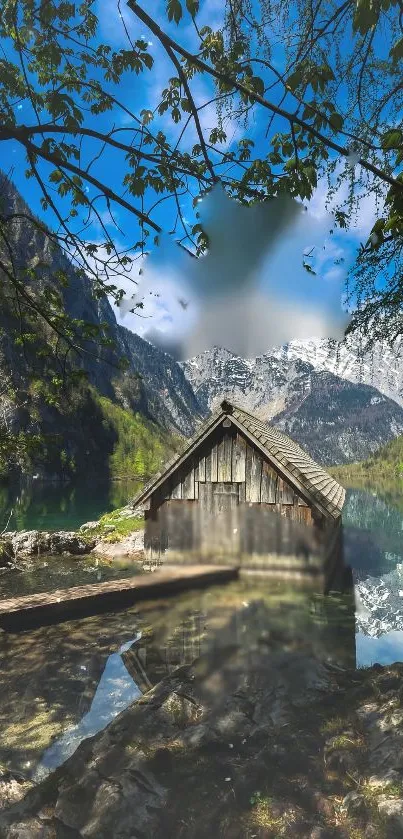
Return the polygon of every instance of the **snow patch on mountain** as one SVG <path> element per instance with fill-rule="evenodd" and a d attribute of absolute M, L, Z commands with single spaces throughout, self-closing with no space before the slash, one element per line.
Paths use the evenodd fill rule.
<path fill-rule="evenodd" d="M 323 339 L 316 339 L 292 341 L 283 347 L 276 348 L 270 354 L 275 358 L 288 363 L 292 360 L 299 359 L 310 364 L 318 371 L 325 370 L 352 382 L 365 384 L 373 386 L 386 396 L 403 405 L 403 339 L 397 340 L 394 351 L 386 342 L 377 342 L 371 351 L 364 352 L 362 341 L 356 337 L 348 337 L 344 343 Z"/>
<path fill-rule="evenodd" d="M 329 340 L 314 339 L 302 341 L 293 341 L 268 353 L 253 359 L 244 359 L 223 348 L 216 347 L 180 364 L 204 410 L 215 410 L 224 397 L 240 405 L 263 420 L 273 422 L 297 441 L 315 458 L 327 465 L 364 459 L 389 440 L 403 432 L 403 366 L 400 354 L 403 349 L 403 343 L 393 352 L 384 345 L 378 344 L 370 354 L 363 355 L 359 341 L 351 339 L 344 344 Z"/>

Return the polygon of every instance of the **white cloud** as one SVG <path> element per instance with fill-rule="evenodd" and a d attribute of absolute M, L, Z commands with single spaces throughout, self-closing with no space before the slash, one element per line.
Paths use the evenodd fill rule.
<path fill-rule="evenodd" d="M 267 351 L 270 347 L 292 339 L 315 336 L 341 338 L 347 319 L 340 306 L 345 267 L 333 264 L 342 251 L 330 241 L 326 257 L 321 249 L 326 241 L 327 220 L 315 221 L 307 213 L 299 212 L 291 225 L 291 217 L 277 201 L 263 210 L 243 208 L 220 199 L 216 205 L 210 206 L 210 222 L 218 213 L 219 223 L 214 225 L 213 248 L 202 260 L 193 260 L 172 244 L 164 246 L 161 252 L 145 261 L 142 266 L 143 274 L 135 299 L 144 301 L 143 319 L 128 313 L 120 322 L 168 350 L 179 347 L 182 357 L 188 357 L 218 343 L 239 354 L 249 356 Z M 307 273 L 302 264 L 308 242 L 318 253 L 315 265 L 317 276 Z M 259 268 L 261 256 L 271 243 L 271 250 Z M 250 234 L 251 223 L 255 234 Z"/>
<path fill-rule="evenodd" d="M 170 336 L 182 335 L 194 321 L 196 316 L 196 308 L 194 304 L 184 309 L 180 301 L 188 303 L 184 286 L 183 278 L 180 273 L 176 273 L 173 267 L 169 265 L 154 265 L 152 257 L 136 263 L 127 279 L 117 282 L 118 287 L 125 291 L 126 296 L 124 306 L 120 309 L 116 306 L 115 311 L 117 319 L 120 324 L 142 336 L 146 336 L 151 330 L 157 330 L 169 340 Z M 142 302 L 144 308 L 131 312 L 127 310 L 131 302 L 133 306 L 138 302 Z M 139 277 L 138 272 L 140 264 L 143 274 Z M 134 289 L 133 285 L 133 278 L 138 284 Z"/>

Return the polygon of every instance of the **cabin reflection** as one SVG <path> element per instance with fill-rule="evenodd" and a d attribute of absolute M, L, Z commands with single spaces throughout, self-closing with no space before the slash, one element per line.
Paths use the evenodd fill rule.
<path fill-rule="evenodd" d="M 319 594 L 314 586 L 303 581 L 297 585 L 294 581 L 270 581 L 266 576 L 252 574 L 240 583 L 227 586 L 227 596 L 218 590 L 211 590 L 207 600 L 200 594 L 200 608 L 182 615 L 174 629 L 169 618 L 166 627 L 150 633 L 146 640 L 135 643 L 121 655 L 125 665 L 133 679 L 143 692 L 181 666 L 203 659 L 207 668 L 225 666 L 228 660 L 251 658 L 251 670 L 253 656 L 264 650 L 266 655 L 290 652 L 308 653 L 341 667 L 354 668 L 356 660 L 355 639 L 355 601 L 351 575 L 345 575 L 343 590 L 331 592 L 326 596 Z"/>
<path fill-rule="evenodd" d="M 173 598 L 143 604 L 119 614 L 114 613 L 38 629 L 29 633 L 2 635 L 4 666 L 1 714 L 0 759 L 8 768 L 31 775 L 40 762 L 41 772 L 53 769 L 68 756 L 81 740 L 103 727 L 129 704 L 179 667 L 195 662 L 204 685 L 222 698 L 233 688 L 233 679 L 253 678 L 258 668 L 279 657 L 286 663 L 288 655 L 310 655 L 346 668 L 355 667 L 355 616 L 354 591 L 346 574 L 340 582 L 339 591 L 323 596 L 313 579 L 286 579 L 248 571 L 241 579 L 228 584 L 180 594 Z"/>

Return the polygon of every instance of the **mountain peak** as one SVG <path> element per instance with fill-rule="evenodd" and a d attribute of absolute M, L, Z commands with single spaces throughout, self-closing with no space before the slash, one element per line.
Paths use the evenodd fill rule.
<path fill-rule="evenodd" d="M 364 458 L 385 442 L 403 432 L 403 370 L 398 356 L 385 345 L 376 346 L 370 356 L 361 354 L 359 341 L 352 339 L 342 343 L 329 339 L 312 338 L 292 341 L 252 360 L 241 358 L 223 348 L 215 347 L 181 364 L 183 370 L 204 410 L 217 408 L 224 397 L 257 415 L 263 420 L 276 424 L 309 451 L 314 458 L 326 464 L 341 463 Z"/>

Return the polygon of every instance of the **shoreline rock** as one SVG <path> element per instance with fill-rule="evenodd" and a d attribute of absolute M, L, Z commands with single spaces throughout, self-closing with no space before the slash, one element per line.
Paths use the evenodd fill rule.
<path fill-rule="evenodd" d="M 399 698 L 386 689 L 390 677 L 403 678 L 403 664 L 358 671 L 336 669 L 310 655 L 284 651 L 272 655 L 261 649 L 236 658 L 231 647 L 218 664 L 211 655 L 203 655 L 192 664 L 179 667 L 117 717 L 105 730 L 83 742 L 66 763 L 0 814 L 0 839 L 20 837 L 75 836 L 90 839 L 107 839 L 115 835 L 127 839 L 136 835 L 151 839 L 171 836 L 196 839 L 211 835 L 242 839 L 254 835 L 262 839 L 278 837 L 309 839 L 347 839 L 354 837 L 393 839 L 403 836 L 403 771 L 401 763 L 402 714 L 390 721 L 391 708 L 399 705 Z M 391 732 L 379 763 L 380 732 L 387 723 Z"/>
<path fill-rule="evenodd" d="M 70 556 L 83 556 L 87 554 L 95 554 L 105 558 L 112 558 L 133 556 L 137 558 L 143 558 L 144 541 L 144 529 L 136 529 L 126 534 L 119 533 L 119 524 L 132 518 L 137 520 L 142 517 L 143 513 L 128 506 L 117 513 L 104 517 L 106 521 L 102 519 L 85 523 L 76 531 L 41 531 L 37 530 L 23 531 L 7 531 L 0 536 L 0 568 L 16 568 L 15 563 L 26 560 L 32 560 L 38 557 L 63 555 Z"/>
<path fill-rule="evenodd" d="M 102 539 L 96 543 L 90 553 L 104 558 L 131 557 L 144 560 L 144 530 L 138 530 L 116 542 L 107 541 Z"/>
<path fill-rule="evenodd" d="M 12 566 L 15 561 L 27 559 L 31 559 L 36 556 L 57 555 L 65 555 L 78 556 L 88 554 L 96 544 L 96 538 L 85 538 L 75 531 L 60 531 L 54 532 L 31 530 L 32 531 L 10 532 L 5 533 L 0 543 L 0 567 Z"/>

